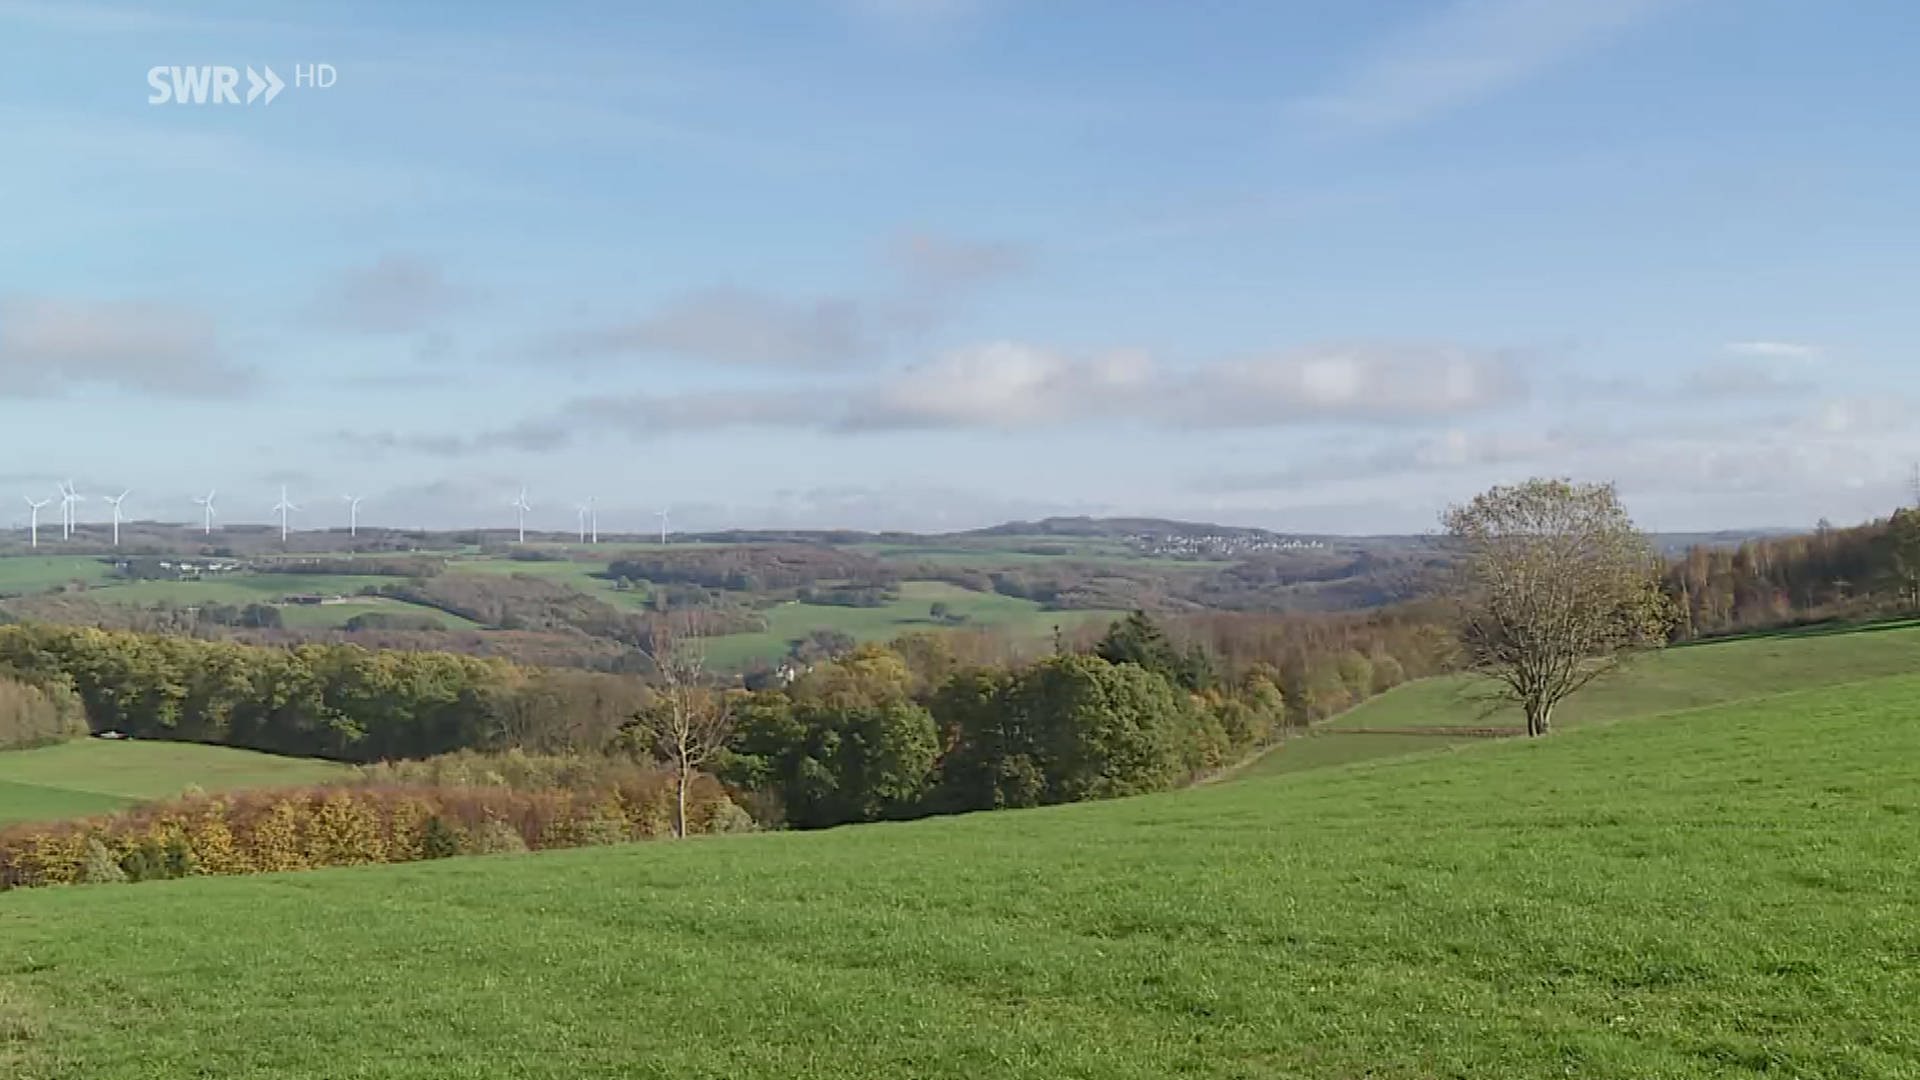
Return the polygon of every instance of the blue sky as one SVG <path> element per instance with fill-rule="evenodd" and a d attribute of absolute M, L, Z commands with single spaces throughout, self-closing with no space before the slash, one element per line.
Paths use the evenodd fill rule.
<path fill-rule="evenodd" d="M 1920 77 L 1909 54 L 1920 12 L 1900 0 L 1822 6 L 1790 0 L 1443 0 L 1354 4 L 847 0 L 787 3 L 110 5 L 0 1 L 0 427 L 10 448 L 0 488 L 38 495 L 65 476 L 97 494 L 131 486 L 130 515 L 185 520 L 210 486 L 229 520 L 263 520 L 284 482 L 313 526 L 344 516 L 340 492 L 364 493 L 363 520 L 394 525 L 506 524 L 523 483 L 541 525 L 564 528 L 592 494 L 607 528 L 643 528 L 667 504 L 678 526 L 966 527 L 1049 513 L 1174 515 L 1305 531 L 1426 531 L 1440 508 L 1492 483 L 1543 473 L 1616 480 L 1644 525 L 1667 530 L 1866 519 L 1903 501 L 1920 444 L 1907 421 L 1920 379 L 1911 351 L 1920 224 Z M 333 87 L 289 86 L 269 105 L 150 105 L 149 68 L 172 65 L 271 66 L 283 79 L 316 62 L 338 71 Z"/>

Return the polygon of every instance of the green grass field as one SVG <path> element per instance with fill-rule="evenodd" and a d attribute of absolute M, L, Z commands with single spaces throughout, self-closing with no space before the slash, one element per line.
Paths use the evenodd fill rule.
<path fill-rule="evenodd" d="M 112 567 L 96 558 L 83 556 L 29 556 L 0 557 L 0 595 L 12 596 L 40 592 L 76 581 L 95 584 L 105 581 L 112 575 Z"/>
<path fill-rule="evenodd" d="M 445 629 L 473 630 L 481 628 L 479 624 L 468 619 L 436 608 L 387 597 L 358 597 L 338 604 L 312 605 L 288 604 L 281 607 L 282 622 L 286 627 L 303 629 L 322 628 L 339 628 L 355 616 L 366 614 L 384 614 L 421 616 L 437 620 Z"/>
<path fill-rule="evenodd" d="M 107 1079 L 205 1076 L 829 1078 L 1114 1077 L 1505 1078 L 1914 1077 L 1920 1061 L 1920 677 L 1781 696 L 1658 719 L 1587 725 L 1544 740 L 1483 741 L 1465 749 L 1107 803 L 843 829 L 281 876 L 21 892 L 0 897 L 0 1047 L 18 1077 Z"/>
<path fill-rule="evenodd" d="M 0 752 L 0 823 L 64 818 L 107 812 L 136 802 L 176 795 L 190 785 L 213 791 L 315 783 L 345 774 L 346 766 L 316 760 L 287 758 L 224 747 L 182 743 L 83 739 L 36 749 Z"/>
<path fill-rule="evenodd" d="M 1556 711 L 1555 724 L 1564 728 L 1594 721 L 1667 712 L 1776 693 L 1902 674 L 1920 674 L 1920 623 L 1886 623 L 1842 633 L 1818 632 L 1757 636 L 1671 648 L 1637 657 L 1621 672 L 1590 685 Z M 1481 699 L 1485 684 L 1463 677 L 1416 681 L 1395 689 L 1327 722 L 1327 729 L 1475 725 L 1524 727 L 1523 718 L 1511 707 L 1489 711 Z"/>
<path fill-rule="evenodd" d="M 242 572 L 195 581 L 148 580 L 108 584 L 88 593 L 90 597 L 106 602 L 144 606 L 162 603 L 181 605 L 220 603 L 241 605 L 272 602 L 290 594 L 355 595 L 364 587 L 392 584 L 396 578 L 373 575 L 247 573 Z"/>
<path fill-rule="evenodd" d="M 1439 753 L 1485 741 L 1477 738 L 1460 738 L 1421 734 L 1366 734 L 1336 731 L 1316 730 L 1293 736 L 1237 770 L 1234 775 L 1244 777 L 1275 776 L 1376 759 L 1398 757 L 1419 753 Z"/>
<path fill-rule="evenodd" d="M 449 564 L 451 572 L 489 574 L 508 576 L 523 574 L 559 582 L 604 602 L 625 608 L 639 609 L 647 606 L 649 592 L 645 588 L 619 589 L 608 579 L 596 576 L 606 570 L 607 562 L 532 561 L 491 558 L 457 560 Z"/>
<path fill-rule="evenodd" d="M 1557 711 L 1555 723 L 1560 728 L 1720 704 L 1801 689 L 1838 685 L 1894 675 L 1920 674 L 1920 623 L 1887 623 L 1840 632 L 1812 631 L 1757 636 L 1676 647 L 1638 657 L 1617 674 L 1586 688 Z M 1407 683 L 1317 726 L 1312 733 L 1275 748 L 1242 770 L 1244 776 L 1275 775 L 1358 761 L 1451 749 L 1476 740 L 1434 735 L 1353 733 L 1357 727 L 1382 731 L 1455 727 L 1523 727 L 1522 717 L 1510 707 L 1489 709 L 1486 682 L 1457 675 Z"/>
<path fill-rule="evenodd" d="M 1200 572 L 1228 564 L 1234 560 L 1186 559 L 1142 555 L 1122 541 L 1092 539 L 1032 536 L 996 538 L 992 541 L 914 544 L 872 542 L 847 545 L 847 549 L 895 563 L 968 566 L 984 569 L 1016 569 L 1063 562 L 1137 566 Z"/>
<path fill-rule="evenodd" d="M 1119 616 L 1109 611 L 1049 611 L 1034 601 L 976 592 L 941 582 L 917 581 L 900 585 L 898 600 L 880 607 L 861 608 L 788 602 L 765 610 L 769 628 L 759 633 L 718 636 L 708 641 L 710 659 L 717 668 L 740 668 L 753 661 L 775 661 L 786 654 L 789 642 L 822 627 L 842 631 L 861 641 L 887 640 L 911 631 L 942 628 L 929 614 L 932 602 L 946 602 L 953 615 L 966 617 L 963 627 L 1002 630 L 1024 644 L 1047 641 L 1056 625 L 1069 629 L 1088 621 L 1107 622 Z"/>

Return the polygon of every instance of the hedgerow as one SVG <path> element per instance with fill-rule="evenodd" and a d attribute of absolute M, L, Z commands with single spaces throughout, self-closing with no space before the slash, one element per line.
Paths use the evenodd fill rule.
<path fill-rule="evenodd" d="M 0 829 L 0 889 L 117 880 L 139 881 L 201 875 L 246 874 L 615 843 L 666 835 L 673 796 L 671 780 L 659 770 L 610 763 L 595 783 L 570 789 L 523 790 L 507 786 L 440 786 L 367 780 L 335 786 L 258 791 L 212 797 L 201 795 L 149 804 L 111 816 Z M 734 831 L 743 817 L 717 783 L 702 776 L 692 792 L 690 823 L 695 831 Z"/>

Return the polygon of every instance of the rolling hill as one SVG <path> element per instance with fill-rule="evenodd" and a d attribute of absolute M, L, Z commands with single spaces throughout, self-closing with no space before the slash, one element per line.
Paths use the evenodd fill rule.
<path fill-rule="evenodd" d="M 1895 676 L 1623 721 L 1597 715 L 1547 740 L 1484 740 L 1465 748 L 1120 801 L 843 829 L 269 877 L 22 892 L 0 897 L 0 1057 L 18 1076 L 99 1078 L 200 1076 L 865 1077 L 1912 1077 L 1920 1063 L 1920 676 Z"/>
<path fill-rule="evenodd" d="M 1635 658 L 1621 671 L 1588 687 L 1557 710 L 1555 725 L 1562 730 L 1597 722 L 1653 715 L 1795 691 L 1920 672 L 1920 622 L 1907 621 L 1837 629 L 1812 628 L 1671 647 Z M 1267 775 L 1428 750 L 1457 747 L 1476 740 L 1450 737 L 1450 729 L 1524 729 L 1516 709 L 1486 701 L 1484 684 L 1462 675 L 1419 680 L 1395 688 L 1319 725 L 1310 735 L 1287 742 L 1246 767 L 1242 775 Z"/>

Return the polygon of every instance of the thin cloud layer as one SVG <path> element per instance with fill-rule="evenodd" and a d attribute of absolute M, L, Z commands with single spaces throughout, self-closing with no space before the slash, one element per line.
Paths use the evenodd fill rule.
<path fill-rule="evenodd" d="M 1369 490 L 1417 490 L 1425 486 L 1464 491 L 1514 475 L 1608 476 L 1633 495 L 1674 500 L 1788 493 L 1803 499 L 1836 489 L 1899 492 L 1910 473 L 1911 449 L 1906 434 L 1912 403 L 1898 397 L 1885 399 L 1835 398 L 1789 414 L 1720 420 L 1701 428 L 1678 429 L 1651 419 L 1536 430 L 1519 427 L 1454 428 L 1361 451 L 1321 455 L 1274 470 L 1202 474 L 1192 479 L 1198 490 L 1270 497 L 1315 497 L 1314 492 Z"/>
<path fill-rule="evenodd" d="M 899 237 L 889 247 L 890 262 L 906 281 L 935 292 L 969 289 L 989 284 L 1024 272 L 1031 264 L 1031 253 L 1019 246 L 1002 243 L 973 243 L 928 233 L 915 232 Z"/>
<path fill-rule="evenodd" d="M 1165 369 L 1140 350 L 1118 350 L 1082 356 L 1015 341 L 998 341 L 951 350 L 928 362 L 877 377 L 754 389 L 657 394 L 648 392 L 601 394 L 578 398 L 556 411 L 472 438 L 384 435 L 353 437 L 368 445 L 450 455 L 488 446 L 546 451 L 604 431 L 642 439 L 679 431 L 734 428 L 799 429 L 848 434 L 921 430 L 1035 431 L 1095 423 L 1119 423 L 1182 430 L 1274 428 L 1329 423 L 1420 423 L 1489 412 L 1524 400 L 1528 388 L 1513 354 L 1447 345 L 1410 343 L 1316 348 L 1189 369 Z"/>
<path fill-rule="evenodd" d="M 1457 0 L 1373 51 L 1323 93 L 1297 103 L 1296 108 L 1304 115 L 1339 129 L 1377 131 L 1407 126 L 1486 98 L 1535 76 L 1589 48 L 1595 47 L 1661 8 L 1666 0 Z"/>
<path fill-rule="evenodd" d="M 688 362 L 712 366 L 821 371 L 870 365 L 914 343 L 947 320 L 971 294 L 1021 273 L 1031 264 L 1030 252 L 1015 245 L 971 242 L 925 233 L 911 233 L 895 239 L 885 250 L 886 281 L 878 288 L 856 294 L 795 298 L 729 284 L 681 292 L 634 319 L 608 321 L 549 334 L 520 353 L 529 359 L 587 365 L 627 359 Z"/>
<path fill-rule="evenodd" d="M 838 425 L 847 430 L 934 428 L 1028 428 L 1107 416 L 1123 417 L 1141 410 L 1150 401 L 1154 378 L 1152 361 L 1142 353 L 1120 352 L 1081 359 L 1018 342 L 997 342 L 952 351 L 927 364 L 916 366 L 858 396 Z"/>
<path fill-rule="evenodd" d="M 1731 342 L 1724 346 L 1724 351 L 1731 355 L 1767 359 L 1803 361 L 1821 359 L 1827 350 L 1817 345 L 1794 342 L 1771 340 L 1752 340 L 1748 341 Z"/>
<path fill-rule="evenodd" d="M 795 302 L 749 289 L 719 287 L 682 294 L 638 320 L 556 335 L 535 353 L 576 361 L 629 357 L 665 356 L 718 365 L 823 369 L 853 364 L 872 354 L 876 340 L 871 317 L 857 300 L 834 298 Z"/>
<path fill-rule="evenodd" d="M 475 299 L 472 291 L 451 282 L 438 264 L 416 256 L 386 255 L 370 265 L 348 269 L 327 285 L 311 307 L 314 320 L 325 326 L 359 333 L 380 334 L 408 333 L 426 330 Z"/>
<path fill-rule="evenodd" d="M 12 396 L 34 396 L 58 393 L 81 387 L 105 387 L 166 396 L 227 397 L 241 394 L 253 388 L 253 374 L 224 355 L 214 318 L 194 308 L 148 300 L 79 300 L 37 295 L 0 295 L 0 386 Z"/>
<path fill-rule="evenodd" d="M 1236 361 L 1205 369 L 1172 388 L 1169 397 L 1181 422 L 1197 427 L 1258 427 L 1293 421 L 1326 420 L 1373 422 L 1459 416 L 1493 409 L 1522 400 L 1528 390 L 1518 357 L 1510 352 L 1431 343 L 1379 343 L 1324 346 Z"/>

